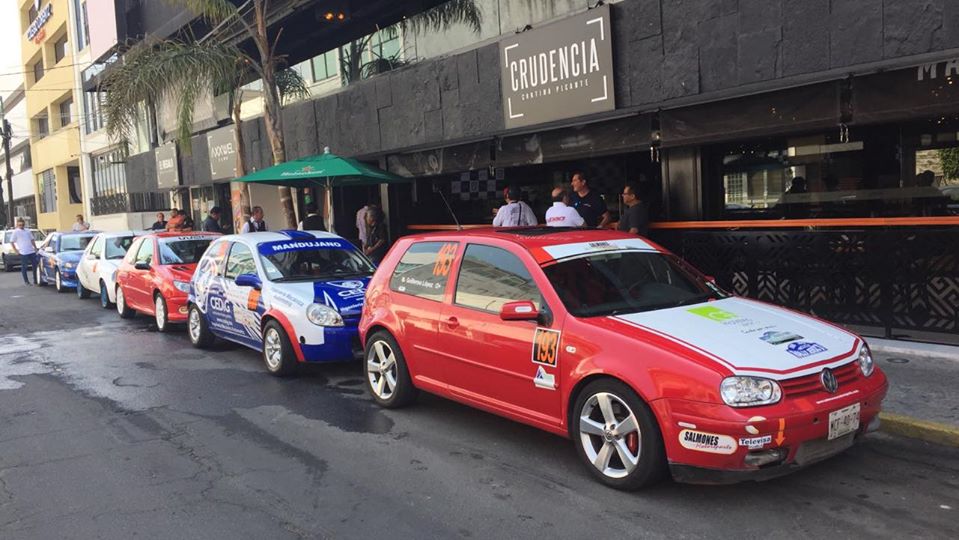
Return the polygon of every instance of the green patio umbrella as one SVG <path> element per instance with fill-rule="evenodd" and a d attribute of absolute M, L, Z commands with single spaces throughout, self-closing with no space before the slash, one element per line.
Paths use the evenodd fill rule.
<path fill-rule="evenodd" d="M 396 183 L 405 183 L 413 180 L 408 179 L 366 164 L 354 159 L 335 155 L 326 147 L 323 154 L 287 162 L 257 171 L 235 180 L 237 182 L 248 182 L 300 188 L 321 186 L 328 190 L 328 210 L 330 218 L 330 232 L 334 232 L 332 193 L 332 187 L 363 186 Z"/>

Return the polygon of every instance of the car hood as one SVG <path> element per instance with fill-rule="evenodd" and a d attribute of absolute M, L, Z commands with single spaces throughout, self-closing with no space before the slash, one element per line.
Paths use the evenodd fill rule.
<path fill-rule="evenodd" d="M 179 281 L 190 282 L 196 268 L 197 264 L 175 264 L 165 266 L 169 271 L 173 279 Z"/>
<path fill-rule="evenodd" d="M 613 318 L 637 329 L 657 335 L 705 357 L 738 375 L 752 375 L 778 379 L 785 379 L 817 372 L 824 368 L 842 365 L 858 355 L 861 339 L 837 327 L 814 318 L 764 303 L 741 298 L 727 298 L 717 301 L 666 309 L 614 316 Z"/>
<path fill-rule="evenodd" d="M 347 280 L 335 280 L 311 282 L 281 283 L 272 284 L 273 295 L 278 301 L 300 305 L 315 303 L 326 305 L 336 310 L 344 317 L 358 317 L 361 313 L 367 287 L 371 277 L 364 277 Z"/>

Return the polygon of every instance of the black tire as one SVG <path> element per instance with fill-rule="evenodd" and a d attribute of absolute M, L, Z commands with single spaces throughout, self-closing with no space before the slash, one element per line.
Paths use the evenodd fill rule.
<path fill-rule="evenodd" d="M 3 267 L 5 272 L 10 272 L 14 271 L 14 267 L 13 266 L 8 260 L 5 254 L 2 258 Z"/>
<path fill-rule="evenodd" d="M 77 283 L 76 292 L 79 299 L 88 299 L 90 296 L 90 291 L 85 288 L 82 284 L 80 280 L 79 276 L 77 276 Z"/>
<path fill-rule="evenodd" d="M 62 282 L 62 277 L 59 269 L 57 268 L 55 271 L 54 283 L 57 293 L 62 293 L 66 292 L 66 288 Z"/>
<path fill-rule="evenodd" d="M 393 336 L 384 330 L 375 332 L 367 339 L 364 357 L 364 370 L 367 389 L 377 404 L 385 408 L 398 408 L 406 406 L 414 402 L 418 395 L 418 389 L 413 385 L 403 353 Z M 389 388 L 390 376 L 395 382 L 391 392 Z M 383 370 L 378 369 L 385 363 L 387 364 Z M 392 363 L 388 360 L 392 354 Z"/>
<path fill-rule="evenodd" d="M 109 299 L 107 286 L 106 286 L 105 282 L 101 280 L 100 283 L 100 293 L 99 298 L 100 304 L 103 309 L 110 309 L 111 303 Z"/>
<path fill-rule="evenodd" d="M 165 333 L 170 332 L 171 328 L 169 321 L 167 304 L 161 293 L 157 292 L 154 297 L 155 321 L 158 332 Z"/>
<path fill-rule="evenodd" d="M 646 404 L 629 386 L 616 379 L 598 379 L 588 384 L 579 394 L 570 412 L 570 435 L 579 456 L 589 471 L 604 484 L 615 489 L 630 491 L 650 486 L 663 479 L 667 472 L 666 456 L 661 432 L 653 413 Z M 580 419 L 588 403 L 593 414 L 600 414 L 596 422 L 602 424 L 604 415 L 598 402 L 605 394 L 617 419 L 625 420 L 631 411 L 638 425 L 638 431 L 634 430 L 622 434 L 610 429 L 608 421 L 603 436 L 581 432 L 581 424 L 587 425 Z M 617 449 L 619 442 L 629 451 L 629 434 L 635 432 L 638 462 L 631 469 Z M 585 437 L 597 458 L 609 446 L 605 468 L 609 473 L 599 470 L 587 454 Z M 614 467 L 618 462 L 622 467 Z"/>
<path fill-rule="evenodd" d="M 133 319 L 137 313 L 127 305 L 125 301 L 125 296 L 120 285 L 117 286 L 116 297 L 117 300 L 116 305 L 118 314 L 123 319 Z"/>
<path fill-rule="evenodd" d="M 294 350 L 287 334 L 283 327 L 275 320 L 269 320 L 263 328 L 263 347 L 262 352 L 265 366 L 268 372 L 275 376 L 281 377 L 290 375 L 295 371 L 297 362 Z M 279 353 L 275 358 L 274 353 Z"/>
<path fill-rule="evenodd" d="M 36 281 L 36 285 L 42 287 L 47 286 L 43 279 L 42 275 L 42 271 L 40 267 L 40 262 L 38 261 L 35 267 L 35 274 L 34 276 Z"/>
<path fill-rule="evenodd" d="M 188 333 L 191 342 L 194 347 L 202 349 L 208 348 L 213 345 L 216 339 L 214 335 L 210 330 L 207 322 L 203 314 L 196 305 L 192 304 L 189 307 L 188 324 Z"/>

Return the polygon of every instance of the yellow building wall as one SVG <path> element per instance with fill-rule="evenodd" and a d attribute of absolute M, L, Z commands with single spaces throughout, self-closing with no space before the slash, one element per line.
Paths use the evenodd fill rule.
<path fill-rule="evenodd" d="M 75 220 L 75 216 L 83 211 L 82 200 L 86 194 L 80 193 L 80 203 L 71 204 L 67 167 L 79 167 L 80 146 L 78 85 L 73 70 L 75 45 L 69 9 L 69 0 L 49 0 L 40 2 L 41 11 L 49 4 L 53 5 L 51 17 L 42 27 L 43 38 L 37 43 L 26 38 L 30 23 L 28 12 L 34 0 L 18 0 L 21 29 L 21 56 L 25 74 L 26 106 L 31 132 L 31 155 L 37 196 L 38 226 L 42 229 L 69 230 Z M 55 211 L 42 212 L 40 181 L 42 172 L 53 169 L 55 175 L 57 200 Z M 59 105 L 67 99 L 73 99 L 72 115 L 66 127 L 61 125 Z M 56 62 L 54 46 L 58 39 L 67 34 L 66 55 Z M 40 114 L 46 114 L 49 134 L 42 138 L 38 135 L 36 119 Z M 38 81 L 34 80 L 34 66 L 41 57 L 44 64 L 44 76 Z"/>

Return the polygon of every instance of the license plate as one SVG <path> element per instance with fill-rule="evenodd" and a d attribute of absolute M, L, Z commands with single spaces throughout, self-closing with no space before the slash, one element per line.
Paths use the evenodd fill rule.
<path fill-rule="evenodd" d="M 828 440 L 832 440 L 852 432 L 858 429 L 860 424 L 860 404 L 857 403 L 839 410 L 829 413 L 829 429 Z"/>

